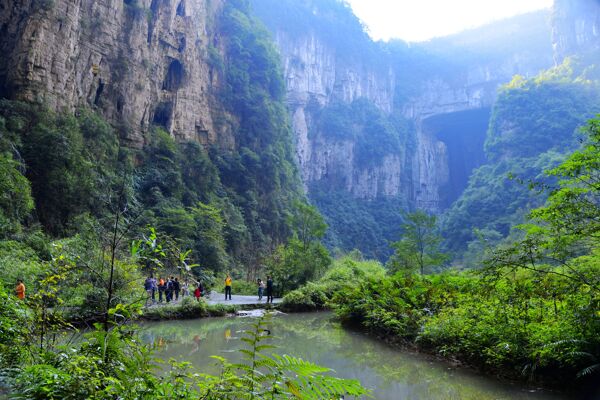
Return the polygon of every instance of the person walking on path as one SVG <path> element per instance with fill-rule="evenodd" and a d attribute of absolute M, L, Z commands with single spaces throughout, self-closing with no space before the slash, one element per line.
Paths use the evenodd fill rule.
<path fill-rule="evenodd" d="M 194 297 L 196 298 L 197 302 L 199 302 L 202 295 L 202 286 L 199 282 L 198 285 L 195 290 L 194 293 Z"/>
<path fill-rule="evenodd" d="M 152 276 L 151 275 L 151 280 L 152 292 L 151 297 L 152 295 L 152 303 L 155 304 L 156 304 L 156 293 L 158 289 L 158 286 L 157 279 Z"/>
<path fill-rule="evenodd" d="M 163 301 L 163 296 L 165 293 L 166 287 L 164 278 L 161 277 L 159 280 L 158 284 L 159 298 L 159 303 L 162 303 Z"/>
<path fill-rule="evenodd" d="M 267 276 L 266 292 L 267 298 L 267 303 L 273 303 L 273 281 L 271 277 L 272 276 Z"/>
<path fill-rule="evenodd" d="M 228 273 L 225 280 L 225 301 L 229 295 L 229 300 L 231 300 L 231 289 L 232 279 Z"/>
<path fill-rule="evenodd" d="M 182 285 L 182 297 L 188 296 L 190 294 L 189 291 L 189 285 L 187 280 L 185 280 Z"/>
<path fill-rule="evenodd" d="M 25 291 L 26 289 L 24 284 L 22 280 L 20 278 L 17 282 L 17 284 L 15 290 L 16 294 L 19 299 L 24 300 L 25 298 Z"/>
<path fill-rule="evenodd" d="M 172 276 L 167 280 L 166 285 L 166 302 L 168 303 L 172 301 L 173 299 L 174 284 L 174 280 Z"/>
<path fill-rule="evenodd" d="M 173 282 L 173 288 L 175 296 L 175 300 L 178 301 L 181 288 L 180 282 L 179 282 L 178 278 L 175 278 Z"/>
<path fill-rule="evenodd" d="M 146 306 L 152 301 L 153 295 L 153 290 L 152 277 L 151 275 L 146 278 L 146 279 L 144 283 L 144 288 L 147 294 L 145 305 Z"/>
<path fill-rule="evenodd" d="M 262 300 L 263 294 L 265 287 L 265 286 L 264 282 L 260 279 L 257 280 L 258 288 L 258 299 L 259 301 Z"/>

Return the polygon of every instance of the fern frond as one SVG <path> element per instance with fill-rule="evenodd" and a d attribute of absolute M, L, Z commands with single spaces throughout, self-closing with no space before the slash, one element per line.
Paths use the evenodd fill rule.
<path fill-rule="evenodd" d="M 599 364 L 595 364 L 585 368 L 576 374 L 577 378 L 582 378 L 593 374 L 600 370 L 600 362 Z"/>

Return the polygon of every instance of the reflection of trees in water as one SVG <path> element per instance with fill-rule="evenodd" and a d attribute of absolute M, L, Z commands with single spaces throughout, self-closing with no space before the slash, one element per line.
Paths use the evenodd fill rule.
<path fill-rule="evenodd" d="M 539 399 L 548 397 L 506 389 L 493 381 L 473 376 L 465 372 L 448 368 L 447 364 L 425 359 L 421 356 L 397 350 L 377 340 L 356 332 L 345 330 L 339 324 L 330 321 L 332 313 L 312 313 L 308 314 L 295 314 L 275 317 L 268 328 L 275 338 L 271 343 L 279 347 L 274 351 L 280 354 L 290 354 L 334 369 L 340 377 L 360 379 L 365 386 L 376 389 L 375 398 L 430 399 Z M 233 362 L 239 361 L 239 354 L 234 351 L 244 346 L 239 339 L 242 331 L 249 329 L 254 320 L 250 318 L 213 318 L 189 321 L 170 321 L 146 324 L 143 328 L 142 336 L 146 342 L 163 341 L 163 347 L 159 348 L 159 357 L 166 359 L 173 357 L 187 360 L 197 365 L 204 372 L 218 372 L 218 366 L 209 356 L 221 354 Z"/>

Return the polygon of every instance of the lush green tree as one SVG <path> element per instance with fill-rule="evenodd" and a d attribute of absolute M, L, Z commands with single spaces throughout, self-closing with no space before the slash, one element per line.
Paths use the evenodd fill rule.
<path fill-rule="evenodd" d="M 297 200 L 295 213 L 289 218 L 294 230 L 294 235 L 287 244 L 278 246 L 268 260 L 270 271 L 277 282 L 279 293 L 283 294 L 304 284 L 313 279 L 320 277 L 331 263 L 329 253 L 319 240 L 324 236 L 327 227 L 323 218 L 314 206 L 298 201 Z"/>
<path fill-rule="evenodd" d="M 268 259 L 269 270 L 273 276 L 277 286 L 278 295 L 282 295 L 305 284 L 311 280 L 318 278 L 323 274 L 331 262 L 331 259 L 327 250 L 320 242 L 313 242 L 306 245 L 296 238 L 292 238 L 286 245 L 280 245 Z"/>
<path fill-rule="evenodd" d="M 291 226 L 294 228 L 295 235 L 302 243 L 306 247 L 311 243 L 322 239 L 328 227 L 319 211 L 312 205 L 297 200 L 294 204 L 296 211 L 290 219 Z"/>
<path fill-rule="evenodd" d="M 447 255 L 440 251 L 440 245 L 442 238 L 438 232 L 435 215 L 429 215 L 420 209 L 416 211 L 405 215 L 405 222 L 402 227 L 403 233 L 401 240 L 391 244 L 395 251 L 394 255 L 389 259 L 388 266 L 391 273 L 402 270 L 409 272 L 417 270 L 423 275 L 426 269 L 443 265 L 448 259 Z"/>
<path fill-rule="evenodd" d="M 61 236 L 76 230 L 76 218 L 89 212 L 98 217 L 102 217 L 107 211 L 107 200 L 105 194 L 113 190 L 119 177 L 128 167 L 123 153 L 118 147 L 118 134 L 100 117 L 88 110 L 82 109 L 75 115 L 64 113 L 55 113 L 47 109 L 42 105 L 0 100 L 0 130 L 3 136 L 0 145 L 2 154 L 7 152 L 18 159 L 31 187 L 31 194 L 35 203 L 35 214 L 47 232 L 55 236 Z M 17 185 L 16 175 L 12 174 L 11 181 Z M 15 212 L 19 212 L 19 207 L 15 207 Z"/>
<path fill-rule="evenodd" d="M 22 166 L 12 158 L 10 154 L 4 153 L 0 153 L 0 240 L 21 230 L 21 225 L 32 210 L 34 205 L 31 193 L 31 187 L 29 182 L 19 170 Z"/>
<path fill-rule="evenodd" d="M 575 152 L 557 167 L 547 171 L 547 174 L 558 179 L 558 187 L 551 189 L 546 205 L 530 211 L 531 222 L 520 227 L 524 234 L 524 238 L 511 245 L 499 248 L 492 256 L 489 261 L 491 268 L 504 267 L 523 268 L 544 274 L 557 274 L 571 280 L 583 282 L 593 290 L 600 291 L 600 282 L 597 276 L 589 275 L 590 271 L 579 270 L 576 256 L 591 254 L 599 248 L 600 230 L 600 151 L 600 120 L 594 119 L 589 122 L 585 130 L 587 138 L 582 149 Z"/>
<path fill-rule="evenodd" d="M 223 219 L 221 210 L 209 204 L 200 203 L 191 209 L 191 213 L 194 219 L 195 224 L 194 241 L 196 245 L 195 250 L 203 264 L 211 270 L 222 271 L 229 265 L 224 236 L 224 229 L 225 223 Z"/>

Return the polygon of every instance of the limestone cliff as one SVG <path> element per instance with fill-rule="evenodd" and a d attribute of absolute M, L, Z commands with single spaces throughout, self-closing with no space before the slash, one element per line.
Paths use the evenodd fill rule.
<path fill-rule="evenodd" d="M 144 143 L 144 134 L 152 123 L 161 125 L 177 138 L 230 145 L 233 139 L 229 131 L 228 116 L 224 114 L 212 94 L 218 81 L 209 64 L 209 51 L 219 47 L 218 36 L 211 24 L 222 5 L 222 0 L 105 0 L 91 1 L 69 0 L 0 0 L 0 52 L 0 96 L 30 100 L 41 98 L 51 107 L 73 109 L 82 105 L 97 106 L 112 123 L 121 127 L 122 137 L 136 147 Z M 215 115 L 223 122 L 215 124 Z"/>
<path fill-rule="evenodd" d="M 600 2 L 597 0 L 555 0 L 552 17 L 553 21 L 552 37 L 556 64 L 560 63 L 565 57 L 576 54 L 599 51 L 600 45 Z"/>
<path fill-rule="evenodd" d="M 357 169 L 354 160 L 354 148 L 356 144 L 350 140 L 342 140 L 329 138 L 326 132 L 315 132 L 314 120 L 316 112 L 334 102 L 338 101 L 349 103 L 360 98 L 365 98 L 388 113 L 392 111 L 395 86 L 394 74 L 390 67 L 383 73 L 360 61 L 348 63 L 341 62 L 336 56 L 336 50 L 322 41 L 313 31 L 305 36 L 292 37 L 284 32 L 278 32 L 275 37 L 276 43 L 281 52 L 287 88 L 287 101 L 292 117 L 292 123 L 296 138 L 298 158 L 304 183 L 308 186 L 312 183 L 320 180 L 329 175 L 334 175 L 343 180 L 344 189 L 361 198 L 371 198 L 381 195 L 397 195 L 400 191 L 399 184 L 403 161 L 402 157 L 394 156 L 386 157 L 379 166 L 368 170 Z"/>
<path fill-rule="evenodd" d="M 496 100 L 499 87 L 507 83 L 517 74 L 527 77 L 535 76 L 540 71 L 551 66 L 552 60 L 550 51 L 522 50 L 488 62 L 481 62 L 467 65 L 449 79 L 439 76 L 433 76 L 422 83 L 419 94 L 406 102 L 402 109 L 404 114 L 415 121 L 418 149 L 415 162 L 413 181 L 415 189 L 414 198 L 417 207 L 437 211 L 449 206 L 466 186 L 471 170 L 483 163 L 483 147 L 490 110 Z M 467 152 L 466 137 L 478 143 L 478 149 L 471 148 L 471 152 Z M 468 162 L 472 161 L 466 169 L 459 166 L 453 159 L 464 159 Z M 457 141 L 465 146 L 456 147 Z M 455 153 L 450 155 L 450 148 Z"/>
<path fill-rule="evenodd" d="M 451 72 L 444 63 L 429 69 L 426 74 L 417 70 L 413 76 L 404 74 L 405 69 L 415 70 L 408 57 L 386 57 L 391 50 L 382 45 L 376 59 L 359 53 L 349 56 L 340 52 L 328 37 L 311 28 L 310 20 L 300 35 L 297 29 L 290 33 L 282 24 L 270 23 L 282 58 L 287 86 L 287 99 L 297 142 L 297 152 L 305 187 L 324 180 L 335 189 L 343 189 L 358 198 L 401 197 L 408 199 L 417 207 L 437 211 L 447 206 L 465 186 L 470 171 L 481 163 L 487 121 L 478 124 L 478 136 L 475 140 L 480 146 L 472 164 L 457 168 L 451 163 L 462 156 L 448 152 L 462 150 L 452 141 L 465 141 L 463 136 L 473 134 L 456 128 L 451 136 L 437 117 L 446 116 L 458 123 L 452 115 L 478 109 L 488 116 L 499 86 L 510 81 L 514 74 L 532 76 L 552 64 L 549 27 L 545 24 L 547 12 L 527 18 L 534 21 L 534 34 L 545 38 L 545 44 L 514 39 L 524 22 L 520 20 L 502 22 L 496 26 L 417 46 L 432 57 L 453 64 Z M 335 102 L 350 103 L 359 98 L 366 99 L 388 115 L 399 114 L 412 121 L 417 148 L 409 154 L 403 149 L 390 150 L 387 155 L 366 166 L 356 161 L 358 143 L 351 138 L 341 138 L 318 129 L 315 122 L 324 108 Z M 407 99 L 397 97 L 408 85 L 414 88 Z M 493 56 L 485 54 L 487 42 L 493 47 Z M 424 56 L 420 62 L 431 63 L 428 56 Z M 472 60 L 465 57 L 477 54 Z M 316 7 L 312 14 L 319 15 Z M 454 190 L 449 186 L 461 186 Z"/>

